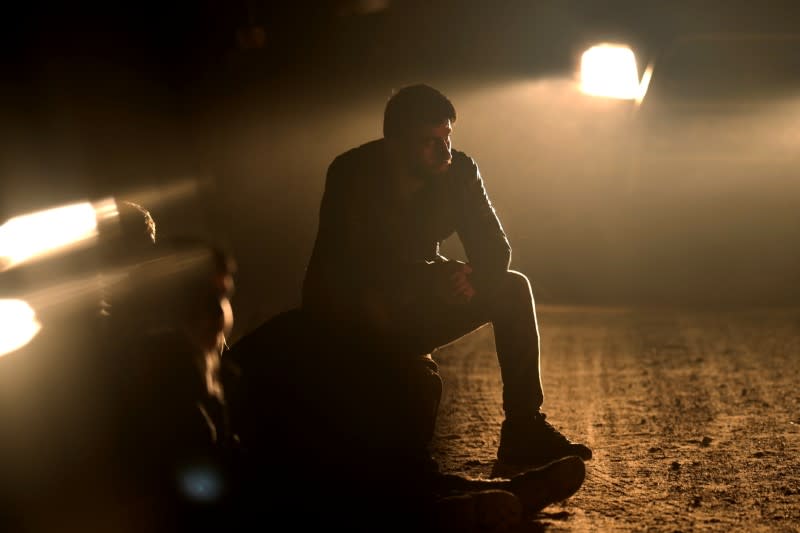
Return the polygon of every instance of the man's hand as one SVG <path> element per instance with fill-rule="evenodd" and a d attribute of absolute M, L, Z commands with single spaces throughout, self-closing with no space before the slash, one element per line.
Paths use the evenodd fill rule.
<path fill-rule="evenodd" d="M 475 289 L 471 281 L 472 267 L 468 264 L 458 261 L 449 261 L 441 263 L 433 263 L 430 268 L 434 269 L 433 283 L 436 294 L 446 302 L 452 304 L 465 304 L 470 302 L 476 293 Z"/>
<path fill-rule="evenodd" d="M 472 283 L 472 265 L 459 261 L 449 260 L 416 264 L 404 268 L 396 284 L 389 290 L 384 291 L 372 290 L 364 290 L 356 297 L 358 313 L 364 321 L 378 330 L 389 330 L 398 319 L 408 312 L 410 307 L 417 305 L 425 305 L 425 301 L 432 297 L 451 305 L 461 305 L 469 303 L 477 292 Z"/>

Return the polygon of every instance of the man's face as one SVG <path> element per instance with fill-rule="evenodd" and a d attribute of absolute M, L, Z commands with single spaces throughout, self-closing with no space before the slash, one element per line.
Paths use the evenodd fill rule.
<path fill-rule="evenodd" d="M 410 170 L 421 177 L 430 178 L 438 176 L 446 172 L 452 162 L 451 143 L 450 137 L 453 129 L 451 121 L 448 119 L 436 125 L 427 125 L 419 126 L 411 132 L 408 139 L 406 152 Z"/>

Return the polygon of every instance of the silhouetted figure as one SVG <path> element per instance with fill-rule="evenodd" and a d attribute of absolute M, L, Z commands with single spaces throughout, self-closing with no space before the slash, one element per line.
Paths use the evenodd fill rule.
<path fill-rule="evenodd" d="M 367 528 L 426 524 L 432 526 L 444 503 L 487 490 L 514 493 L 530 510 L 570 496 L 582 485 L 585 472 L 582 459 L 592 456 L 588 447 L 571 442 L 548 423 L 540 409 L 543 399 L 539 373 L 539 339 L 530 285 L 524 275 L 509 270 L 510 248 L 473 159 L 451 148 L 450 138 L 456 110 L 437 90 L 421 85 L 401 89 L 385 106 L 384 137 L 338 156 L 329 167 L 317 237 L 304 282 L 302 307 L 279 314 L 235 343 L 228 355 L 239 367 L 242 379 L 230 389 L 233 415 L 255 479 L 282 479 L 282 486 L 297 489 L 297 494 L 322 492 L 305 514 L 325 509 L 324 515 L 358 522 Z M 480 480 L 440 473 L 430 451 L 443 384 L 431 352 L 489 322 L 494 325 L 504 388 L 505 419 L 498 456 L 523 473 L 510 479 Z M 448 260 L 439 254 L 439 242 L 458 231 L 470 263 Z M 293 496 L 273 503 L 284 510 L 293 504 Z"/>
<path fill-rule="evenodd" d="M 116 531 L 121 532 L 198 530 L 198 526 L 229 524 L 237 515 L 230 509 L 238 486 L 235 480 L 235 439 L 230 429 L 221 381 L 221 355 L 232 318 L 229 302 L 232 274 L 228 258 L 203 242 L 155 242 L 155 223 L 143 207 L 125 202 L 117 202 L 118 215 L 103 219 L 95 247 L 43 260 L 40 269 L 67 276 L 67 283 L 43 297 L 42 331 L 28 346 L 0 360 L 0 418 L 5 436 L 0 443 L 0 531 Z M 33 292 L 56 281 L 30 279 Z"/>
<path fill-rule="evenodd" d="M 201 243 L 163 243 L 157 257 L 141 266 L 129 297 L 141 302 L 131 302 L 131 311 L 148 311 L 139 305 L 143 301 L 150 306 L 150 314 L 137 319 L 122 311 L 128 335 L 119 337 L 112 382 L 116 388 L 112 395 L 116 399 L 114 461 L 127 485 L 125 495 L 139 515 L 149 518 L 148 530 L 178 531 L 232 524 L 239 487 L 236 473 L 238 468 L 238 441 L 230 423 L 221 373 L 225 339 L 233 322 L 229 303 L 231 273 L 228 258 L 222 253 Z M 138 324 L 137 331 L 130 331 L 131 324 Z"/>
<path fill-rule="evenodd" d="M 227 255 L 202 242 L 174 240 L 161 242 L 132 269 L 127 283 L 119 287 L 110 304 L 109 352 L 112 357 L 107 373 L 114 410 L 110 424 L 113 429 L 111 464 L 118 478 L 121 514 L 149 531 L 191 531 L 231 525 L 236 516 L 234 508 L 239 489 L 236 435 L 230 426 L 222 378 L 222 356 L 233 319 L 229 299 L 232 289 L 233 265 Z"/>
<path fill-rule="evenodd" d="M 110 493 L 119 481 L 112 472 L 110 446 L 112 431 L 109 424 L 114 410 L 114 387 L 109 381 L 109 369 L 116 358 L 109 351 L 106 336 L 107 316 L 103 311 L 101 287 L 106 276 L 101 274 L 118 266 L 119 252 L 127 246 L 120 246 L 119 233 L 107 242 L 104 226 L 99 239 L 92 247 L 78 247 L 43 257 L 8 272 L 0 273 L 0 277 L 13 276 L 20 282 L 17 288 L 26 300 L 30 294 L 42 329 L 27 346 L 0 359 L 0 419 L 4 435 L 0 447 L 0 531 L 100 531 L 117 520 L 118 502 Z M 128 531 L 125 520 L 120 520 L 116 531 Z M 139 232 L 146 227 L 139 211 Z M 136 255 L 133 249 L 127 249 L 126 256 Z M 60 229 L 52 226 L 48 231 L 56 232 Z"/>
<path fill-rule="evenodd" d="M 503 464 L 538 466 L 566 456 L 592 457 L 589 447 L 571 442 L 547 421 L 540 409 L 543 401 L 537 322 L 530 284 L 523 274 L 510 270 L 511 248 L 486 191 L 475 160 L 451 147 L 450 137 L 457 114 L 448 98 L 427 85 L 414 85 L 395 92 L 384 109 L 384 137 L 337 156 L 330 166 L 320 210 L 319 229 L 303 287 L 303 309 L 324 336 L 340 348 L 331 356 L 338 375 L 350 376 L 345 389 L 356 393 L 352 401 L 368 410 L 362 422 L 374 449 L 401 453 L 417 451 L 422 455 L 432 436 L 441 390 L 439 374 L 430 353 L 490 321 L 493 325 L 503 385 L 503 406 L 505 414 L 497 457 Z M 454 233 L 460 238 L 469 262 L 451 261 L 439 254 L 439 243 Z"/>

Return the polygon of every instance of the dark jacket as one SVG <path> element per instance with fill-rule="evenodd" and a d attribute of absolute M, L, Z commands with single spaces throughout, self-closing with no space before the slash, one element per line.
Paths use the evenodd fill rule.
<path fill-rule="evenodd" d="M 425 185 L 408 205 L 399 207 L 390 195 L 387 186 L 389 168 L 383 139 L 367 143 L 338 156 L 328 168 L 325 190 L 320 209 L 318 232 L 303 286 L 303 303 L 306 308 L 347 300 L 365 290 L 380 290 L 389 284 L 401 281 L 409 265 L 443 259 L 439 254 L 439 243 L 454 233 L 458 234 L 468 259 L 474 270 L 474 282 L 479 291 L 508 269 L 511 255 L 510 245 L 489 199 L 476 163 L 467 154 L 452 150 L 452 165 L 446 173 Z"/>

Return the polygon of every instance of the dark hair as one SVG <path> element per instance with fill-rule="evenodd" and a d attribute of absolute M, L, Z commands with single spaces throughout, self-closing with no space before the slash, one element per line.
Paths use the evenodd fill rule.
<path fill-rule="evenodd" d="M 140 205 L 130 201 L 121 201 L 117 204 L 119 216 L 119 222 L 122 232 L 123 239 L 131 244 L 141 246 L 143 242 L 152 244 L 156 242 L 156 225 L 149 211 Z"/>
<path fill-rule="evenodd" d="M 447 119 L 456 121 L 456 111 L 449 99 L 436 89 L 424 84 L 417 84 L 402 88 L 393 94 L 387 102 L 384 113 L 383 131 L 384 137 L 395 137 L 402 136 L 415 126 L 424 125 L 435 125 Z"/>

